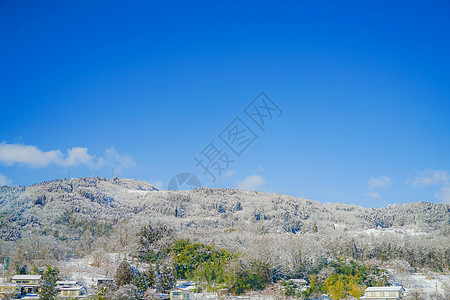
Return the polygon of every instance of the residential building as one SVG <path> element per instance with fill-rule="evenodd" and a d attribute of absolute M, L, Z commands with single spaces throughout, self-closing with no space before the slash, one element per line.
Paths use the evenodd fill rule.
<path fill-rule="evenodd" d="M 59 292 L 58 296 L 61 298 L 85 298 L 86 296 L 86 290 L 83 286 L 77 285 L 69 287 L 63 287 L 59 288 Z"/>
<path fill-rule="evenodd" d="M 23 287 L 20 285 L 12 283 L 3 283 L 1 284 L 0 285 L 0 299 L 4 299 L 19 298 L 19 297 L 22 293 L 22 291 Z"/>
<path fill-rule="evenodd" d="M 288 280 L 290 281 L 297 286 L 298 286 L 298 287 L 307 285 L 307 281 L 303 279 L 292 279 Z"/>
<path fill-rule="evenodd" d="M 170 300 L 190 300 L 195 298 L 193 296 L 192 298 L 192 293 L 190 290 L 186 290 L 179 288 L 176 288 L 169 290 L 169 294 Z"/>
<path fill-rule="evenodd" d="M 62 288 L 65 287 L 72 287 L 77 285 L 77 282 L 75 281 L 57 281 L 56 284 L 56 289 Z"/>
<path fill-rule="evenodd" d="M 364 295 L 361 299 L 370 300 L 396 300 L 403 299 L 405 294 L 405 289 L 401 286 L 391 286 L 387 287 L 369 287 L 365 290 L 365 294 Z"/>
<path fill-rule="evenodd" d="M 80 284 L 75 281 L 57 281 L 56 284 L 56 289 L 58 292 L 58 297 L 61 298 L 85 298 L 87 293 L 86 289 Z"/>
<path fill-rule="evenodd" d="M 114 285 L 114 279 L 105 278 L 101 278 L 97 280 L 97 288 L 99 289 L 103 287 L 105 287 L 107 288 L 113 285 Z"/>
<path fill-rule="evenodd" d="M 41 280 L 42 276 L 40 275 L 13 275 L 11 282 L 23 286 L 24 290 L 24 293 L 29 293 L 31 294 L 36 293 L 40 293 L 41 289 Z"/>
<path fill-rule="evenodd" d="M 194 282 L 190 281 L 183 280 L 179 280 L 178 282 L 177 280 L 177 286 L 169 291 L 170 300 L 187 300 L 194 299 L 192 291 L 196 288 L 195 287 Z"/>

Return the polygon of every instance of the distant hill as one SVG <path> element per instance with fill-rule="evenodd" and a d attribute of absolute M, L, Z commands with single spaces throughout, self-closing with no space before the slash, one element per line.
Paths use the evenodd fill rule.
<path fill-rule="evenodd" d="M 56 180 L 25 187 L 6 186 L 0 187 L 0 239 L 8 241 L 18 240 L 26 233 L 33 232 L 40 235 L 53 236 L 60 240 L 77 239 L 87 228 L 96 236 L 108 235 L 117 223 L 132 222 L 137 224 L 154 223 L 164 224 L 173 228 L 179 233 L 202 232 L 207 235 L 232 229 L 258 233 L 290 233 L 299 234 L 316 231 L 321 232 L 379 230 L 403 230 L 407 232 L 448 234 L 450 220 L 449 205 L 422 202 L 394 205 L 378 209 L 335 203 L 322 204 L 316 201 L 284 195 L 246 191 L 234 189 L 221 189 L 201 188 L 189 191 L 161 191 L 148 183 L 130 179 L 80 178 Z"/>

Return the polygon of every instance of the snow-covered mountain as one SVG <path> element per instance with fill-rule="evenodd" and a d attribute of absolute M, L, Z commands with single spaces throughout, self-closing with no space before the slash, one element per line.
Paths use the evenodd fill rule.
<path fill-rule="evenodd" d="M 404 230 L 411 233 L 426 233 L 439 231 L 447 236 L 450 222 L 449 205 L 430 203 L 416 203 L 393 205 L 378 209 L 335 203 L 327 203 L 323 205 L 319 202 L 285 195 L 254 192 L 232 189 L 216 189 L 204 188 L 188 191 L 161 191 L 148 183 L 131 179 L 77 178 L 77 179 L 49 181 L 26 187 L 0 187 L 1 240 L 18 240 L 23 233 L 31 230 L 44 234 L 50 234 L 64 239 L 83 232 L 89 224 L 104 226 L 104 231 L 122 221 L 129 221 L 162 223 L 182 231 L 199 230 L 219 230 L 243 227 L 249 230 L 262 227 L 269 232 L 287 232 L 298 233 L 316 230 L 350 230 L 354 231 L 371 230 Z"/>
<path fill-rule="evenodd" d="M 328 252 L 332 255 L 347 255 L 366 257 L 378 257 L 385 251 L 407 258 L 409 249 L 427 257 L 435 255 L 448 264 L 449 252 L 448 247 L 450 216 L 450 205 L 421 202 L 393 205 L 378 209 L 335 203 L 322 204 L 316 201 L 284 195 L 246 191 L 234 189 L 219 189 L 203 188 L 187 191 L 161 191 L 148 183 L 131 179 L 78 178 L 66 180 L 56 180 L 25 187 L 0 187 L 0 253 L 4 256 L 16 251 L 18 242 L 24 249 L 38 247 L 31 255 L 39 259 L 42 245 L 52 249 L 53 256 L 59 259 L 92 251 L 92 247 L 125 247 L 132 242 L 141 226 L 147 224 L 161 224 L 171 228 L 180 237 L 211 243 L 240 251 L 264 239 L 269 243 L 281 243 L 295 236 L 304 237 L 317 244 L 314 251 Z M 38 245 L 26 246 L 34 241 Z"/>

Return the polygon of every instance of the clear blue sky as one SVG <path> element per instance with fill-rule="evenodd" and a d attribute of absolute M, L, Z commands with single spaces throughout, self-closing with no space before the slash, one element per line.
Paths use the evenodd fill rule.
<path fill-rule="evenodd" d="M 114 175 L 148 181 L 165 188 L 174 174 L 185 172 L 195 173 L 205 185 L 216 187 L 238 187 L 293 195 L 326 202 L 343 202 L 377 207 L 392 203 L 419 201 L 450 202 L 450 2 L 444 1 L 215 1 L 1 1 L 0 6 L 0 184 L 27 185 L 66 176 L 70 165 L 72 177 L 91 176 L 110 177 L 114 165 Z M 230 165 L 227 173 L 212 183 L 193 160 L 212 140 L 235 161 Z M 237 158 L 217 137 L 235 117 L 240 117 L 259 137 Z M 282 109 L 283 114 L 269 122 L 264 133 L 242 111 L 262 90 Z"/>

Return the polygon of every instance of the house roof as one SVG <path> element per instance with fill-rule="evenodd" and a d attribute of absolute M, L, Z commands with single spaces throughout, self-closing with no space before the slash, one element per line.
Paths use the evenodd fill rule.
<path fill-rule="evenodd" d="M 385 287 L 369 287 L 364 291 L 368 292 L 385 291 L 404 291 L 404 288 L 401 286 L 389 286 Z"/>
<path fill-rule="evenodd" d="M 190 289 L 182 288 L 175 287 L 175 288 L 169 290 L 169 292 L 183 292 L 190 293 L 191 291 Z"/>
<path fill-rule="evenodd" d="M 306 284 L 307 282 L 306 280 L 302 279 L 290 279 L 290 281 L 292 281 L 294 283 L 299 283 Z"/>
<path fill-rule="evenodd" d="M 79 290 L 83 288 L 82 286 L 73 286 L 69 287 L 61 287 L 60 289 L 61 291 L 66 290 Z"/>
<path fill-rule="evenodd" d="M 77 282 L 75 281 L 58 281 L 57 280 L 56 285 L 67 285 L 65 286 L 69 285 L 72 286 L 77 284 Z"/>
<path fill-rule="evenodd" d="M 40 275 L 14 275 L 12 278 L 12 280 L 37 280 L 41 279 L 42 276 Z"/>
<path fill-rule="evenodd" d="M 13 283 L 2 283 L 1 282 L 0 287 L 22 287 L 21 285 Z"/>

